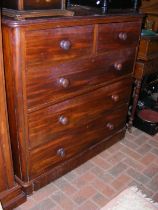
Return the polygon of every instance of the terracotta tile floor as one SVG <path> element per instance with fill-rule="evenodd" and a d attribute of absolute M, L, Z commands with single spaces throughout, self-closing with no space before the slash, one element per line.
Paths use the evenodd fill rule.
<path fill-rule="evenodd" d="M 152 137 L 139 130 L 134 128 L 131 134 L 127 132 L 126 136 L 123 140 L 101 153 L 84 164 L 36 192 L 31 196 L 28 197 L 28 201 L 15 210 L 95 210 L 99 209 L 120 192 L 128 186 L 136 185 L 149 197 L 158 202 L 158 134 Z"/>

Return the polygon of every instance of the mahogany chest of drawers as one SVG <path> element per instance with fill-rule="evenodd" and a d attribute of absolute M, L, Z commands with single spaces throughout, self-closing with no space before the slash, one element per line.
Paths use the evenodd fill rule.
<path fill-rule="evenodd" d="M 82 163 L 119 140 L 123 138 L 125 131 L 125 125 L 131 88 L 131 81 L 134 65 L 141 26 L 141 17 L 137 15 L 111 15 L 107 16 L 100 16 L 64 18 L 54 18 L 18 21 L 3 19 L 5 69 L 9 117 L 15 174 L 18 181 L 25 189 L 28 194 L 36 190 Z"/>

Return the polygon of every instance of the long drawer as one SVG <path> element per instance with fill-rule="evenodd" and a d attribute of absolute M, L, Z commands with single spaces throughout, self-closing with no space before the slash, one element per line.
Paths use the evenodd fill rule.
<path fill-rule="evenodd" d="M 54 63 L 55 62 L 60 62 L 66 60 L 70 60 L 76 58 L 83 57 L 83 56 L 88 54 L 88 55 L 92 54 L 93 44 L 93 36 L 94 26 L 90 25 L 86 25 L 88 26 L 82 26 L 59 28 L 45 30 L 31 31 L 26 32 L 26 63 L 28 67 L 37 66 L 47 66 Z"/>
<path fill-rule="evenodd" d="M 43 67 L 37 68 L 32 68 L 27 71 L 26 81 L 27 91 L 27 101 L 28 109 L 35 108 L 39 106 L 47 105 L 50 103 L 56 103 L 69 98 L 81 94 L 79 93 L 87 92 L 91 89 L 96 88 L 96 85 L 99 85 L 121 77 L 122 76 L 131 73 L 133 69 L 133 65 L 135 57 L 135 49 L 126 49 L 118 51 L 114 51 L 105 55 L 96 57 L 91 59 L 85 59 L 68 62 L 62 63 L 64 64 L 59 64 L 53 67 L 47 68 Z"/>
<path fill-rule="evenodd" d="M 99 116 L 106 113 L 110 110 L 114 109 L 116 106 L 118 107 L 128 102 L 130 94 L 131 84 L 131 78 L 127 78 L 125 79 L 105 87 L 100 88 L 94 91 L 88 93 L 57 104 L 34 112 L 29 114 L 28 117 L 29 134 L 30 148 L 34 148 L 49 141 L 51 141 L 63 135 L 63 136 L 68 134 L 66 133 L 72 130 L 86 125 L 95 119 Z"/>
<path fill-rule="evenodd" d="M 119 23 L 101 24 L 99 25 L 98 34 L 98 47 L 97 49 L 98 53 L 102 53 L 106 51 L 109 51 L 117 49 L 121 49 L 131 47 L 135 47 L 137 46 L 140 32 L 140 28 L 139 27 L 140 23 L 138 22 L 127 22 L 125 23 Z"/>
<path fill-rule="evenodd" d="M 95 144 L 99 141 L 111 135 L 119 130 L 124 128 L 126 119 L 127 110 L 128 106 L 125 105 L 118 109 L 112 112 L 110 111 L 108 114 L 104 112 L 100 115 L 98 115 L 96 119 L 76 129 L 67 130 L 66 135 L 62 134 L 58 139 L 52 140 L 51 143 L 47 144 L 36 149 L 30 151 L 30 173 L 31 179 L 43 173 L 54 166 L 70 158 Z"/>

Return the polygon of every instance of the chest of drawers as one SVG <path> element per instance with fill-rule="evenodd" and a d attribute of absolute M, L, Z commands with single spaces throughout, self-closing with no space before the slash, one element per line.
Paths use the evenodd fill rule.
<path fill-rule="evenodd" d="M 125 131 L 125 125 L 129 100 L 131 89 L 131 80 L 135 59 L 141 26 L 141 17 L 137 15 L 115 15 L 117 16 L 80 17 L 53 19 L 52 18 L 21 21 L 16 21 L 3 19 L 4 47 L 5 73 L 6 76 L 9 117 L 15 174 L 17 181 L 22 185 L 28 194 L 36 190 L 82 163 L 119 140 L 123 138 Z"/>

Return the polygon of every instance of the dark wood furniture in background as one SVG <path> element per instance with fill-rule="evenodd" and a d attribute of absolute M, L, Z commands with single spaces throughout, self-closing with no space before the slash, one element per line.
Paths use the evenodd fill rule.
<path fill-rule="evenodd" d="M 147 25 L 151 25 L 152 30 L 156 32 L 158 32 L 158 0 L 142 0 L 142 4 L 140 8 L 140 12 L 141 12 L 145 14 L 146 14 L 146 25 L 145 23 L 146 27 L 148 27 Z"/>
<path fill-rule="evenodd" d="M 66 0 L 23 0 L 2 0 L 3 10 L 3 15 L 17 19 L 23 19 L 27 18 L 34 17 L 61 16 L 73 16 L 74 13 L 70 11 L 66 10 Z"/>
<path fill-rule="evenodd" d="M 31 10 L 48 9 L 65 9 L 66 1 L 67 0 L 35 0 L 37 1 L 33 0 L 2 0 L 3 4 L 3 7 L 16 10 Z"/>
<path fill-rule="evenodd" d="M 158 72 L 158 36 L 142 36 L 140 41 L 138 53 L 137 60 L 133 76 L 136 84 L 133 96 L 133 104 L 131 114 L 129 121 L 129 130 L 131 129 L 136 112 L 139 96 L 141 89 L 142 81 L 145 75 L 146 76 Z M 146 14 L 144 26 L 148 29 L 156 31 L 158 31 L 158 0 L 142 0 L 142 4 L 140 8 L 140 12 Z"/>
<path fill-rule="evenodd" d="M 28 195 L 29 194 L 79 165 L 124 137 L 126 120 L 132 80 L 132 73 L 135 60 L 141 25 L 142 17 L 135 14 L 125 15 L 90 16 L 84 17 L 39 19 L 20 21 L 11 20 L 6 18 L 3 19 L 4 51 L 5 69 L 8 104 L 9 120 L 16 179 L 23 187 Z"/>
<path fill-rule="evenodd" d="M 137 60 L 133 76 L 135 81 L 136 86 L 134 91 L 133 102 L 132 110 L 129 122 L 129 128 L 131 128 L 133 123 L 134 117 L 136 113 L 136 110 L 140 92 L 141 88 L 142 81 L 144 77 L 145 76 L 150 75 L 157 72 L 158 74 L 158 36 L 142 36 L 140 42 Z"/>
<path fill-rule="evenodd" d="M 11 153 L 10 142 L 8 124 L 7 112 L 6 99 L 5 85 L 4 76 L 3 61 L 2 46 L 1 25 L 0 23 L 0 203 L 1 201 L 2 203 L 3 209 L 11 209 L 16 206 L 19 205 L 26 200 L 26 196 L 25 195 L 22 191 L 20 186 L 15 182 L 14 177 L 14 176 Z M 1 22 L 1 16 L 0 18 L 0 22 Z"/>

